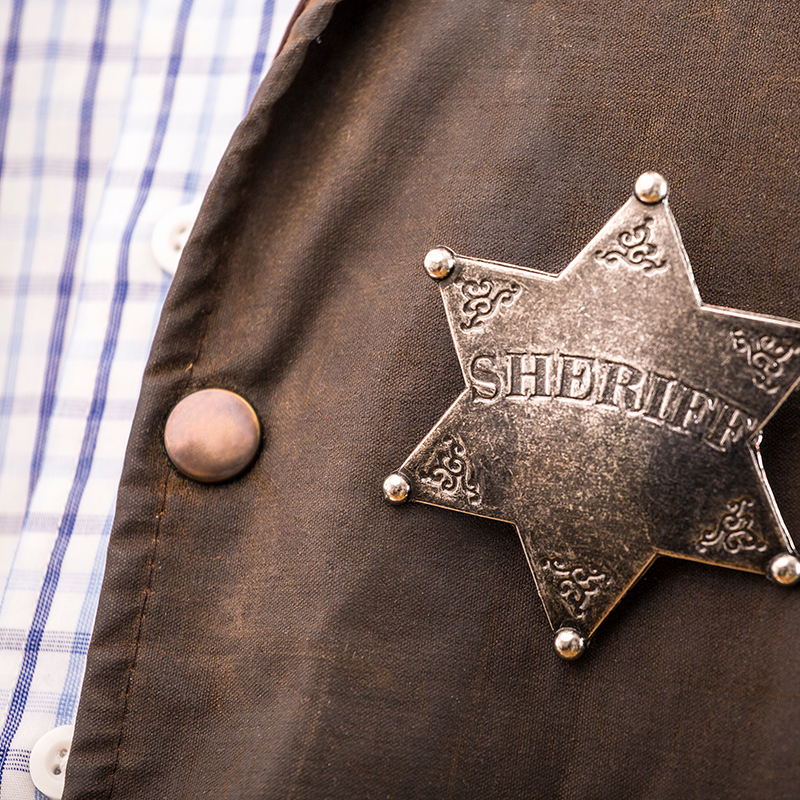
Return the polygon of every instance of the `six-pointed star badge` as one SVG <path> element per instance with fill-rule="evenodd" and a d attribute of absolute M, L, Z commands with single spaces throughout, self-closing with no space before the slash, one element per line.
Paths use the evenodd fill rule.
<path fill-rule="evenodd" d="M 435 248 L 425 258 L 426 272 L 438 282 L 466 388 L 396 473 L 387 477 L 383 491 L 390 502 L 418 501 L 515 524 L 562 656 L 575 659 L 603 619 L 659 554 L 768 574 L 777 583 L 792 584 L 800 578 L 800 561 L 767 482 L 759 456 L 760 430 L 800 380 L 800 323 L 703 305 L 676 224 L 666 201 L 667 185 L 658 173 L 646 173 L 637 180 L 634 194 L 569 266 L 559 275 L 456 255 L 446 248 Z"/>

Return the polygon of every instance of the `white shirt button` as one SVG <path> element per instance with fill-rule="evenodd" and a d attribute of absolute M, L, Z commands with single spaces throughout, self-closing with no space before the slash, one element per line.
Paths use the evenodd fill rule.
<path fill-rule="evenodd" d="M 51 730 L 38 740 L 31 751 L 30 760 L 30 774 L 36 788 L 52 800 L 60 800 L 64 787 L 65 771 L 73 736 L 74 726 L 70 725 L 64 725 Z"/>
<path fill-rule="evenodd" d="M 154 257 L 159 266 L 171 275 L 175 274 L 182 251 L 191 231 L 199 211 L 201 201 L 197 200 L 189 204 L 182 205 L 169 210 L 163 214 L 154 227 L 151 242 Z"/>

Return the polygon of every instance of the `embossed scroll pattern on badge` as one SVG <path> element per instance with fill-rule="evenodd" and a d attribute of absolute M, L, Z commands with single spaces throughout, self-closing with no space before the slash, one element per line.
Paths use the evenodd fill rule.
<path fill-rule="evenodd" d="M 790 585 L 800 579 L 800 561 L 767 482 L 759 455 L 760 430 L 800 380 L 800 323 L 703 305 L 674 219 L 666 202 L 666 183 L 658 173 L 646 173 L 638 179 L 634 194 L 568 267 L 559 275 L 456 255 L 446 248 L 436 248 L 427 255 L 424 268 L 438 282 L 466 388 L 383 488 L 390 502 L 417 501 L 514 523 L 556 639 L 556 649 L 565 659 L 577 658 L 600 623 L 659 554 L 766 574 L 779 584 Z"/>

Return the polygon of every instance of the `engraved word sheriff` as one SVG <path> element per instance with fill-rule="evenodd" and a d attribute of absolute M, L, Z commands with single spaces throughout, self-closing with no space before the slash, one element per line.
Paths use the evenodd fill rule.
<path fill-rule="evenodd" d="M 800 323 L 703 305 L 669 205 L 665 180 L 652 171 L 639 177 L 632 197 L 560 275 L 460 256 L 441 246 L 428 253 L 424 267 L 439 286 L 466 387 L 429 434 L 384 485 L 384 494 L 392 504 L 413 500 L 514 523 L 555 636 L 556 649 L 566 660 L 578 657 L 603 619 L 659 554 L 766 574 L 782 586 L 800 580 L 800 559 L 775 502 L 760 461 L 760 430 L 800 380 Z"/>

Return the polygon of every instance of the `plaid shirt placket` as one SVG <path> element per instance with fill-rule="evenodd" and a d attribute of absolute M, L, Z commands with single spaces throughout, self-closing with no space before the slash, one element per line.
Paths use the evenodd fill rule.
<path fill-rule="evenodd" d="M 74 719 L 103 569 L 118 476 L 150 341 L 170 279 L 154 262 L 148 242 L 155 222 L 164 211 L 197 198 L 205 189 L 235 125 L 242 116 L 294 10 L 294 0 L 159 0 L 31 0 L 13 3 L 5 22 L 3 80 L 0 95 L 0 366 L 4 390 L 0 407 L 0 710 L 0 799 L 38 797 L 27 771 L 31 747 L 45 731 Z"/>

